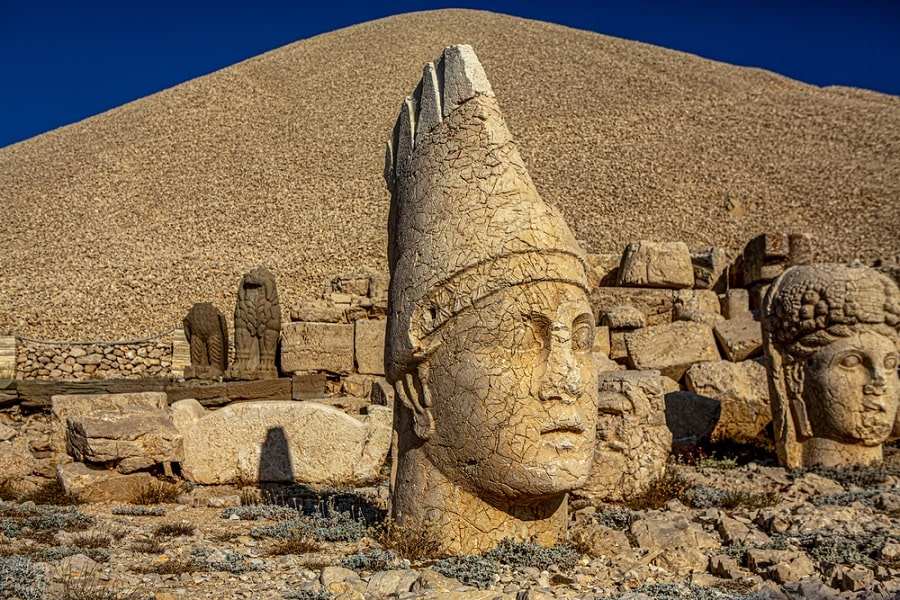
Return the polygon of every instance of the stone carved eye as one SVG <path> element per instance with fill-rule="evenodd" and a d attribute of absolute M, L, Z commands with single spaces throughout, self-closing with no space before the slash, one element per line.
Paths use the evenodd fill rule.
<path fill-rule="evenodd" d="M 898 356 L 894 354 L 890 354 L 885 358 L 884 363 L 885 368 L 890 369 L 896 369 L 898 366 Z"/>
<path fill-rule="evenodd" d="M 576 323 L 572 338 L 574 350 L 578 352 L 585 352 L 589 351 L 593 348 L 595 333 L 594 327 L 589 323 L 581 322 L 583 323 Z"/>
<path fill-rule="evenodd" d="M 849 354 L 840 359 L 840 366 L 846 368 L 851 369 L 856 367 L 860 365 L 862 361 L 858 355 L 854 354 Z"/>

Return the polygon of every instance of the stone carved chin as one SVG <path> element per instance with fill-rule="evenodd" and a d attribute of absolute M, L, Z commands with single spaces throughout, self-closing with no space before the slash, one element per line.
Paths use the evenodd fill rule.
<path fill-rule="evenodd" d="M 430 400 L 426 403 L 410 401 L 409 386 L 400 386 L 401 396 L 414 414 L 415 428 L 430 463 L 447 477 L 478 494 L 501 499 L 537 499 L 575 489 L 586 481 L 592 463 L 597 417 L 597 381 L 591 353 L 594 336 L 594 319 L 585 292 L 576 286 L 551 282 L 539 282 L 507 288 L 452 318 L 443 327 L 417 384 Z"/>

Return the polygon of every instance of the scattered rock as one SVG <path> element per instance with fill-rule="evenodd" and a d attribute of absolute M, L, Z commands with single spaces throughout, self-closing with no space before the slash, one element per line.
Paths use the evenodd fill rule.
<path fill-rule="evenodd" d="M 692 393 L 718 401 L 720 405 L 720 417 L 710 437 L 714 440 L 730 440 L 747 443 L 768 439 L 764 429 L 771 421 L 771 409 L 769 404 L 767 375 L 765 367 L 754 361 L 746 361 L 737 363 L 728 361 L 718 361 L 694 364 L 685 373 L 685 385 Z"/>
<path fill-rule="evenodd" d="M 84 502 L 131 502 L 142 489 L 154 483 L 156 479 L 148 473 L 139 473 L 123 474 L 107 469 L 91 468 L 82 463 L 73 462 L 59 465 L 57 469 L 57 479 L 65 492 Z"/>

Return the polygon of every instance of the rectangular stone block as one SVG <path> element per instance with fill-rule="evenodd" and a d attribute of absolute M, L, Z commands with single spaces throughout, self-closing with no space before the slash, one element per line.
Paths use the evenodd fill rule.
<path fill-rule="evenodd" d="M 618 285 L 657 288 L 689 288 L 694 286 L 694 270 L 689 249 L 684 242 L 659 242 L 641 241 L 628 244 L 623 255 L 618 274 Z"/>
<path fill-rule="evenodd" d="M 753 319 L 752 314 L 748 312 L 738 318 L 720 321 L 714 326 L 714 333 L 727 359 L 733 362 L 738 362 L 754 356 L 762 351 L 762 334 L 761 323 Z"/>
<path fill-rule="evenodd" d="M 315 371 L 327 371 L 337 373 L 352 372 L 354 364 L 354 326 L 349 324 L 298 322 L 283 325 L 281 333 L 281 369 L 286 372 Z"/>
<path fill-rule="evenodd" d="M 327 379 L 326 374 L 321 372 L 314 373 L 302 373 L 292 375 L 292 381 L 291 396 L 293 400 L 304 400 L 323 397 L 326 393 Z"/>
<path fill-rule="evenodd" d="M 771 281 L 782 273 L 787 266 L 811 262 L 814 258 L 813 240 L 810 234 L 782 234 L 765 233 L 754 238 L 747 243 L 743 252 L 743 286 L 748 287 L 756 283 Z"/>
<path fill-rule="evenodd" d="M 15 379 L 16 373 L 16 338 L 13 336 L 0 336 L 0 379 Z"/>
<path fill-rule="evenodd" d="M 705 361 L 719 360 L 720 358 L 712 328 L 705 324 L 687 321 L 679 321 L 669 324 L 645 328 L 626 334 L 625 339 L 629 362 L 632 367 L 640 370 L 657 369 L 664 375 L 678 381 L 692 364 Z"/>
<path fill-rule="evenodd" d="M 724 273 L 729 264 L 728 257 L 724 250 L 716 247 L 707 247 L 691 253 L 691 260 L 694 272 L 694 287 L 700 289 L 714 289 L 718 290 L 725 286 Z"/>
<path fill-rule="evenodd" d="M 384 352 L 386 320 L 368 320 L 362 319 L 355 322 L 355 359 L 358 372 L 363 374 L 384 375 Z"/>
<path fill-rule="evenodd" d="M 172 358 L 171 371 L 174 377 L 179 377 L 184 376 L 185 368 L 190 366 L 190 345 L 186 338 L 185 334 L 182 328 L 176 328 L 173 333 L 172 348 Z"/>
<path fill-rule="evenodd" d="M 750 296 L 747 290 L 739 288 L 733 288 L 726 292 L 723 304 L 723 313 L 726 319 L 734 319 L 750 313 Z"/>
<path fill-rule="evenodd" d="M 662 289 L 611 287 L 597 287 L 592 290 L 591 297 L 591 302 L 595 315 L 602 315 L 609 307 L 628 305 L 635 307 L 645 315 L 647 326 L 669 323 L 673 321 L 674 290 Z"/>

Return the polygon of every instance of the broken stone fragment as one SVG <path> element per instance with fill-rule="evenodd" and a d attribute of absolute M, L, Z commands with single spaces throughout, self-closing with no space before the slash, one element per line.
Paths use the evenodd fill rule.
<path fill-rule="evenodd" d="M 628 330 L 641 328 L 646 326 L 646 317 L 639 309 L 631 305 L 617 305 L 609 308 L 602 313 L 600 319 L 600 324 L 614 330 Z"/>
<path fill-rule="evenodd" d="M 96 411 L 107 411 L 138 412 L 146 410 L 165 410 L 168 405 L 167 395 L 163 392 L 138 392 L 136 393 L 97 394 L 61 395 L 55 395 L 51 397 L 51 409 L 53 429 L 52 437 L 54 450 L 64 454 L 67 450 L 67 418 L 86 415 Z"/>
<path fill-rule="evenodd" d="M 689 250 L 685 242 L 659 242 L 641 241 L 628 244 L 623 254 L 618 274 L 618 285 L 632 287 L 671 288 L 691 288 L 694 284 L 694 273 Z"/>
<path fill-rule="evenodd" d="M 76 461 L 111 465 L 121 473 L 129 473 L 159 464 L 179 461 L 181 457 L 181 438 L 167 411 L 157 409 L 138 411 L 94 411 L 88 414 L 68 417 L 67 422 L 68 431 L 67 442 L 69 453 Z"/>
<path fill-rule="evenodd" d="M 789 582 L 799 581 L 804 578 L 815 574 L 814 566 L 810 559 L 803 552 L 797 551 L 753 548 L 747 551 L 747 565 L 753 572 L 782 584 Z"/>
<path fill-rule="evenodd" d="M 386 320 L 376 320 L 360 319 L 355 322 L 355 359 L 357 370 L 361 374 L 384 375 L 384 353 Z"/>
<path fill-rule="evenodd" d="M 664 568 L 676 574 L 686 574 L 691 571 L 704 570 L 708 564 L 708 559 L 705 551 L 719 547 L 718 541 L 683 514 L 674 513 L 641 518 L 630 525 L 630 534 L 640 548 L 647 550 L 650 555 L 656 555 L 650 563 Z"/>
<path fill-rule="evenodd" d="M 674 290 L 662 289 L 611 287 L 596 287 L 591 290 L 591 304 L 595 313 L 600 317 L 609 307 L 629 305 L 635 307 L 644 314 L 646 326 L 650 326 L 671 323 L 673 319 L 674 297 Z"/>
<path fill-rule="evenodd" d="M 345 308 L 322 299 L 315 299 L 302 302 L 295 306 L 290 311 L 290 320 L 294 322 L 310 322 L 333 323 L 340 323 L 345 321 Z"/>
<path fill-rule="evenodd" d="M 756 361 L 735 362 L 723 361 L 693 364 L 685 373 L 685 386 L 692 392 L 700 396 L 712 399 L 720 404 L 719 417 L 714 430 L 711 434 L 712 440 L 730 440 L 745 443 L 760 442 L 768 439 L 765 430 L 771 419 L 766 369 Z"/>
<path fill-rule="evenodd" d="M 56 472 L 58 481 L 66 493 L 75 497 L 84 502 L 132 502 L 141 490 L 147 486 L 157 481 L 153 476 L 145 472 L 122 474 L 115 471 L 101 468 L 92 468 L 82 463 L 75 462 L 59 465 Z"/>
<path fill-rule="evenodd" d="M 762 327 L 760 322 L 754 319 L 751 313 L 746 313 L 741 317 L 717 322 L 714 326 L 714 333 L 727 359 L 734 362 L 743 361 L 762 353 Z"/>
<path fill-rule="evenodd" d="M 685 321 L 677 321 L 670 324 L 644 328 L 625 335 L 625 341 L 630 367 L 641 370 L 656 369 L 666 376 L 678 381 L 691 365 L 698 362 L 719 360 L 719 355 L 712 329 L 708 325 Z"/>
<path fill-rule="evenodd" d="M 694 274 L 694 287 L 700 289 L 719 289 L 724 287 L 724 273 L 729 264 L 728 257 L 724 250 L 716 247 L 707 247 L 691 253 L 691 258 Z"/>

